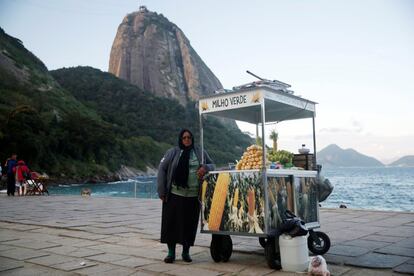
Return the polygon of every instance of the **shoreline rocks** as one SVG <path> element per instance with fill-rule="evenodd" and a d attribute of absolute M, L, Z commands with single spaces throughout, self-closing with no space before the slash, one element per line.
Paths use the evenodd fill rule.
<path fill-rule="evenodd" d="M 130 166 L 121 165 L 121 168 L 115 172 L 109 174 L 103 175 L 96 175 L 88 177 L 77 177 L 71 178 L 64 176 L 59 177 L 55 176 L 51 176 L 49 179 L 49 185 L 70 184 L 85 184 L 106 183 L 120 181 L 131 179 L 138 177 L 155 176 L 157 175 L 157 169 L 147 166 L 147 170 L 143 171 Z"/>

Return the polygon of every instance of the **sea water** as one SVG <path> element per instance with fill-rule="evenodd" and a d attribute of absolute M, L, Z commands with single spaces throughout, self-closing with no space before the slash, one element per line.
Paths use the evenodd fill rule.
<path fill-rule="evenodd" d="M 343 204 L 350 208 L 401 211 L 414 211 L 414 167 L 380 167 L 376 168 L 322 168 L 322 174 L 329 179 L 334 186 L 334 190 L 327 200 L 321 203 L 322 207 L 338 207 Z M 156 177 L 139 177 L 131 180 L 108 183 L 63 185 L 51 186 L 47 189 L 49 189 L 50 194 L 61 195 L 80 195 L 82 188 L 90 188 L 93 196 L 135 197 L 140 198 L 157 198 L 156 189 Z"/>
<path fill-rule="evenodd" d="M 130 179 L 126 181 L 121 181 L 105 183 L 81 184 L 65 184 L 49 186 L 48 190 L 51 195 L 80 195 L 82 190 L 86 188 L 91 190 L 93 196 L 97 196 L 126 197 L 149 198 L 154 198 L 158 197 L 156 193 L 156 177 L 138 177 L 135 179 Z"/>
<path fill-rule="evenodd" d="M 320 204 L 325 207 L 338 207 L 343 204 L 350 208 L 401 211 L 414 211 L 414 167 L 374 167 L 370 168 L 322 168 L 322 174 L 329 179 L 334 186 L 334 190 L 327 200 Z"/>

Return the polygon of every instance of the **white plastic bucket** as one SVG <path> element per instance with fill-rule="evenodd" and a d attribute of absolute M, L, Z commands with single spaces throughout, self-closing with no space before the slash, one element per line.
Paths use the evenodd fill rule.
<path fill-rule="evenodd" d="M 290 236 L 284 234 L 279 237 L 279 241 L 281 260 L 281 266 L 284 271 L 295 272 L 302 272 L 307 270 L 308 268 L 309 261 L 307 243 L 307 236 L 298 236 L 293 238 Z"/>

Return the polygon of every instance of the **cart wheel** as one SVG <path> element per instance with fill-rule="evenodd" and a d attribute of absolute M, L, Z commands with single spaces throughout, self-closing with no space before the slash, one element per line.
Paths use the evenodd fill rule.
<path fill-rule="evenodd" d="M 230 236 L 228 235 L 214 235 L 213 233 L 210 248 L 210 252 L 212 259 L 216 262 L 221 262 L 219 261 L 228 262 L 232 254 L 233 248 L 232 240 Z"/>
<path fill-rule="evenodd" d="M 212 258 L 215 262 L 219 262 L 222 260 L 221 251 L 221 246 L 222 236 L 213 234 L 210 246 L 210 253 Z"/>
<path fill-rule="evenodd" d="M 259 242 L 262 247 L 265 248 L 267 242 L 266 238 L 260 237 L 259 238 Z"/>
<path fill-rule="evenodd" d="M 331 243 L 329 238 L 328 235 L 323 232 L 317 231 L 309 231 L 310 236 L 309 234 L 307 242 L 309 250 L 313 253 L 317 255 L 322 255 L 326 253 L 330 248 Z"/>
<path fill-rule="evenodd" d="M 224 262 L 228 262 L 232 254 L 233 247 L 232 240 L 230 236 L 227 235 L 222 237 L 222 253 L 221 251 L 222 261 Z"/>
<path fill-rule="evenodd" d="M 279 247 L 278 245 L 276 249 L 275 238 L 268 238 L 264 248 L 265 248 L 265 257 L 268 265 L 271 269 L 275 269 L 279 270 L 281 269 L 280 256 Z"/>

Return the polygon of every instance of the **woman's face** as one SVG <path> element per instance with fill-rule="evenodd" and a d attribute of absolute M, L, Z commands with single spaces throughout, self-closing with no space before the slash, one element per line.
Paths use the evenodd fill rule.
<path fill-rule="evenodd" d="M 188 132 L 184 132 L 181 138 L 182 140 L 183 145 L 187 147 L 191 146 L 192 142 L 192 137 L 190 133 Z"/>

